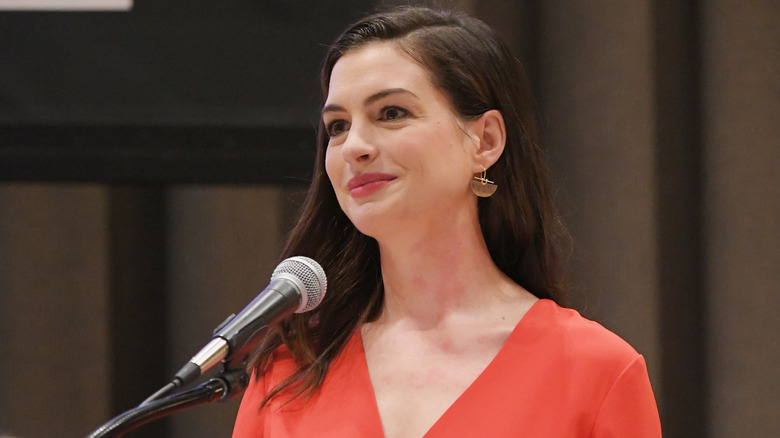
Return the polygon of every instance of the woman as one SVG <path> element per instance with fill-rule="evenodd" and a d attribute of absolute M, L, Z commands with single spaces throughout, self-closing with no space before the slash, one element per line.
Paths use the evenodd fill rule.
<path fill-rule="evenodd" d="M 318 310 L 289 318 L 265 337 L 252 368 L 254 376 L 240 407 L 233 437 L 331 436 L 338 437 L 579 437 L 660 437 L 658 417 L 643 358 L 621 339 L 571 310 L 560 307 L 565 290 L 561 275 L 562 254 L 557 244 L 562 231 L 553 209 L 547 172 L 539 145 L 529 90 L 519 65 L 493 31 L 478 20 L 458 14 L 406 7 L 363 19 L 348 29 L 332 46 L 322 67 L 323 106 L 315 174 L 302 214 L 282 256 L 306 255 L 320 262 L 328 276 L 329 290 Z"/>

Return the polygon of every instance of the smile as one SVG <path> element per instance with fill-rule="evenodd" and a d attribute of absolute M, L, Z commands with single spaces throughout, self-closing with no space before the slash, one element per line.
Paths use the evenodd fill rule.
<path fill-rule="evenodd" d="M 359 198 L 368 196 L 376 192 L 382 188 L 397 177 L 389 174 L 373 172 L 375 173 L 365 173 L 354 177 L 348 181 L 347 186 L 351 196 L 354 198 Z"/>

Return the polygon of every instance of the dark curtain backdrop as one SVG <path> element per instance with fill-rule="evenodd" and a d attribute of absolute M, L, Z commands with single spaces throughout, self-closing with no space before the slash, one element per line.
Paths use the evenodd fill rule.
<path fill-rule="evenodd" d="M 24 437 L 81 436 L 153 393 L 210 338 L 211 330 L 228 315 L 241 309 L 266 285 L 304 192 L 311 167 L 318 100 L 317 70 L 325 46 L 345 24 L 375 7 L 371 2 L 240 1 L 217 4 L 204 0 L 136 0 L 131 12 L 0 12 L 0 431 Z M 634 1 L 463 0 L 446 2 L 482 18 L 505 36 L 525 64 L 535 88 L 560 206 L 575 242 L 571 264 L 572 306 L 626 338 L 647 359 L 666 437 L 780 437 L 780 321 L 779 269 L 780 139 L 780 4 L 772 0 Z M 237 400 L 197 408 L 142 428 L 130 437 L 229 437 L 237 405 Z"/>

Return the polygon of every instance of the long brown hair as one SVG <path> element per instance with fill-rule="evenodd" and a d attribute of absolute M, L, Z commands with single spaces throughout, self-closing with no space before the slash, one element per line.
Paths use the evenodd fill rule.
<path fill-rule="evenodd" d="M 492 259 L 504 273 L 536 296 L 562 303 L 565 293 L 562 271 L 564 256 L 558 245 L 564 233 L 553 205 L 547 166 L 540 146 L 531 91 L 521 65 L 491 28 L 478 20 L 460 13 L 416 7 L 404 7 L 364 18 L 348 28 L 331 46 L 323 63 L 321 81 L 323 100 L 327 98 L 331 72 L 335 64 L 346 52 L 374 41 L 391 41 L 429 72 L 433 83 L 448 97 L 455 112 L 465 119 L 474 119 L 492 108 L 502 112 L 507 130 L 506 146 L 502 155 L 490 170 L 490 177 L 500 188 L 491 198 L 480 198 L 478 202 L 480 224 Z M 378 316 L 383 302 L 383 287 L 377 241 L 357 230 L 341 210 L 325 170 L 325 154 L 328 138 L 320 121 L 316 161 L 312 183 L 300 217 L 287 242 L 281 258 L 297 255 L 308 256 L 321 263 L 328 277 L 328 291 L 321 305 L 308 314 L 295 314 L 270 331 L 257 351 L 253 365 L 257 374 L 262 373 L 276 348 L 284 344 L 299 365 L 298 371 L 281 383 L 266 397 L 266 401 L 285 388 L 294 388 L 293 397 L 316 390 L 322 382 L 333 359 L 341 350 L 355 329 Z"/>

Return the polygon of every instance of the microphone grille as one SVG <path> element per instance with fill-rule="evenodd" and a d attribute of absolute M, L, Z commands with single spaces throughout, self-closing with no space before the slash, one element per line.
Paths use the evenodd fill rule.
<path fill-rule="evenodd" d="M 316 308 L 321 302 L 326 292 L 327 286 L 327 279 L 325 273 L 320 264 L 310 258 L 302 256 L 295 256 L 283 260 L 276 268 L 271 276 L 272 280 L 279 274 L 286 274 L 297 279 L 303 287 L 301 294 L 301 302 L 295 313 L 302 313 Z"/>

